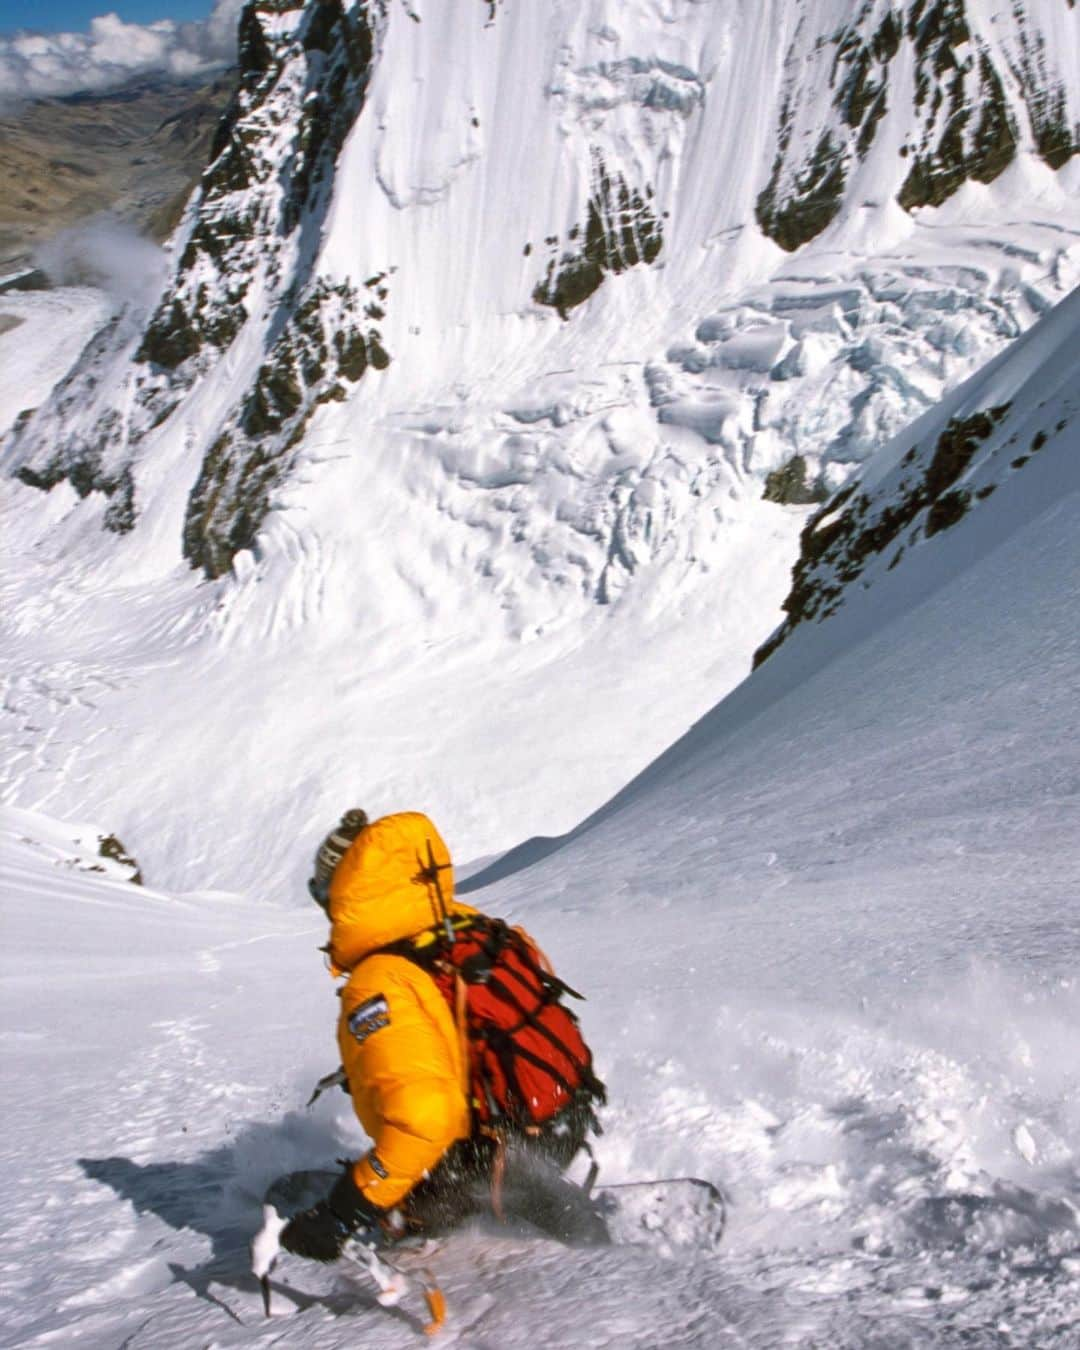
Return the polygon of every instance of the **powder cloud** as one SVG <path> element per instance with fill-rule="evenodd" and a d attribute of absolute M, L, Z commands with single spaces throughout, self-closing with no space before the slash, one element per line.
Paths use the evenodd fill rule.
<path fill-rule="evenodd" d="M 0 101 L 9 104 L 23 99 L 108 89 L 139 75 L 162 72 L 181 79 L 233 63 L 236 56 L 236 28 L 243 0 L 218 0 L 206 21 L 181 23 L 166 19 L 145 25 L 126 23 L 114 12 L 93 19 L 87 33 L 44 34 L 22 31 L 0 39 Z"/>
<path fill-rule="evenodd" d="M 116 304 L 148 305 L 154 300 L 165 280 L 166 258 L 164 250 L 137 232 L 135 228 L 103 212 L 58 234 L 37 250 L 33 262 L 57 285 L 90 285 L 104 290 Z"/>

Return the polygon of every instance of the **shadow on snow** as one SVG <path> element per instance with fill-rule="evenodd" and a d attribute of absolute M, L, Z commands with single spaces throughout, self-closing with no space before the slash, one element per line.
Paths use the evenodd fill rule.
<path fill-rule="evenodd" d="M 243 1325 L 246 1321 L 215 1290 L 236 1290 L 251 1305 L 253 1318 L 262 1316 L 261 1290 L 250 1268 L 249 1244 L 261 1222 L 262 1199 L 268 1185 L 279 1175 L 302 1166 L 334 1166 L 333 1150 L 343 1148 L 329 1124 L 293 1111 L 272 1124 L 255 1123 L 245 1127 L 229 1142 L 189 1161 L 139 1163 L 123 1156 L 77 1159 L 87 1178 L 109 1188 L 139 1215 L 153 1215 L 178 1232 L 185 1230 L 203 1235 L 210 1240 L 211 1254 L 201 1264 L 189 1268 L 171 1260 L 167 1265 L 174 1282 L 187 1285 L 195 1295 Z M 272 1286 L 300 1311 L 317 1305 L 337 1315 L 378 1307 L 374 1293 L 361 1288 L 311 1293 L 272 1280 Z M 384 1311 L 418 1330 L 422 1324 L 402 1309 Z"/>

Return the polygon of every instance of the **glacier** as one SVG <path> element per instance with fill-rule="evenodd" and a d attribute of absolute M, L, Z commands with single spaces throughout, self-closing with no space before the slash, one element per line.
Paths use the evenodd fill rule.
<path fill-rule="evenodd" d="M 118 311 L 50 394 L 10 366 L 3 494 L 13 644 L 46 596 L 86 699 L 67 703 L 50 670 L 8 667 L 10 756 L 0 791 L 17 804 L 110 818 L 158 877 L 183 886 L 248 881 L 251 849 L 211 847 L 212 823 L 244 796 L 252 757 L 288 791 L 297 831 L 313 831 L 362 785 L 371 804 L 425 803 L 475 855 L 571 827 L 737 684 L 777 621 L 807 514 L 851 478 L 874 450 L 1045 313 L 1077 283 L 1074 16 L 1060 4 L 1021 5 L 1002 15 L 983 3 L 712 5 L 685 0 L 546 5 L 339 3 L 254 5 L 241 27 L 241 89 L 168 255 L 169 281 L 149 306 Z M 115 743 L 150 747 L 162 717 L 178 753 L 144 780 L 139 809 L 128 803 Z M 267 850 L 260 887 L 290 889 L 302 880 L 275 827 L 280 797 L 247 803 Z M 844 182 L 827 211 L 807 183 L 810 125 L 832 128 L 827 163 Z M 138 674 L 99 641 L 116 623 L 101 607 L 142 617 Z M 543 746 L 523 776 L 502 749 L 512 737 Z M 309 748 L 333 722 L 345 752 L 316 765 Z M 933 189 L 925 205 L 904 190 L 915 156 Z M 971 139 L 984 121 L 1001 132 L 988 160 Z M 791 252 L 787 228 L 821 228 Z"/>

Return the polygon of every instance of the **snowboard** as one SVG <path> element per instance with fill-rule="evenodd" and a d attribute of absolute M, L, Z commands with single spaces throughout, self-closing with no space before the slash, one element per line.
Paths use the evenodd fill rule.
<path fill-rule="evenodd" d="M 509 1220 L 522 1220 L 560 1240 L 595 1245 L 608 1241 L 617 1245 L 644 1245 L 670 1252 L 685 1250 L 715 1250 L 722 1240 L 726 1216 L 723 1194 L 713 1183 L 697 1177 L 677 1177 L 601 1185 L 587 1191 L 555 1174 L 531 1172 L 508 1181 L 503 1199 Z M 289 1219 L 326 1197 L 341 1173 L 317 1168 L 287 1173 L 270 1184 L 264 1196 L 264 1227 L 252 1248 L 255 1257 L 264 1234 L 276 1251 L 278 1234 Z M 391 1242 L 379 1250 L 393 1252 L 404 1244 Z"/>
<path fill-rule="evenodd" d="M 593 1187 L 573 1185 L 550 1167 L 527 1164 L 509 1172 L 501 1194 L 499 1218 L 508 1223 L 521 1222 L 572 1245 L 645 1245 L 663 1255 L 714 1250 L 722 1240 L 726 1208 L 721 1191 L 708 1180 L 690 1177 L 666 1178 Z M 439 1244 L 421 1235 L 411 1234 L 375 1247 L 350 1241 L 341 1255 L 366 1270 L 378 1287 L 377 1302 L 388 1308 L 395 1308 L 412 1290 L 423 1295 L 429 1317 L 422 1330 L 433 1335 L 443 1327 L 447 1311 L 445 1298 L 427 1261 Z M 270 1277 L 281 1251 L 280 1235 L 290 1218 L 324 1199 L 340 1176 L 339 1171 L 305 1169 L 282 1175 L 270 1185 L 264 1195 L 263 1224 L 251 1245 L 252 1269 L 261 1287 L 264 1314 L 268 1317 L 275 1313 Z M 490 1192 L 485 1188 L 465 1197 L 465 1218 L 492 1211 Z"/>

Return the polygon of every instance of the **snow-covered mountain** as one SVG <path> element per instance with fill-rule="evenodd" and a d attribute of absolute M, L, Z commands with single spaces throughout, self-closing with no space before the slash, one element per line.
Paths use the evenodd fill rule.
<path fill-rule="evenodd" d="M 647 894 L 657 843 L 668 834 L 695 873 L 694 854 L 686 853 L 688 828 L 663 819 L 655 799 L 674 799 L 676 812 L 697 796 L 704 817 L 724 816 L 726 839 L 711 824 L 694 850 L 728 874 L 724 850 L 761 852 L 769 869 L 780 862 L 761 838 L 792 803 L 811 828 L 796 867 L 811 866 L 813 848 L 831 854 L 850 835 L 891 836 L 919 862 L 920 827 L 982 837 L 980 858 L 960 842 L 956 865 L 968 885 L 1004 856 L 1030 853 L 1043 863 L 1019 890 L 1048 886 L 1054 904 L 1080 873 L 1080 840 L 1064 827 L 1076 804 L 1072 767 L 1079 751 L 1069 729 L 1080 666 L 1074 610 L 1080 594 L 1080 543 L 1073 538 L 1080 482 L 1080 288 L 1017 342 L 878 452 L 853 483 L 808 520 L 783 623 L 759 651 L 754 673 L 601 809 L 563 838 L 530 840 L 477 873 L 466 885 L 481 888 L 524 871 L 526 892 L 536 884 L 527 868 L 568 851 L 578 862 L 618 825 L 627 837 L 605 852 L 624 858 L 610 879 L 617 892 L 631 878 Z M 922 766 L 926 743 L 908 734 L 922 723 L 937 730 L 933 758 Z M 854 800 L 851 776 L 869 781 L 880 773 L 874 792 Z M 766 794 L 768 820 L 758 823 L 758 793 Z M 1008 566 L 1016 571 L 1007 585 L 999 575 Z M 1053 840 L 1055 857 L 1042 857 Z"/>
<path fill-rule="evenodd" d="M 968 183 L 994 183 L 1010 165 L 1041 166 L 1044 190 L 1076 151 L 1076 90 L 1064 79 L 1080 55 L 1076 29 L 1062 5 L 1016 6 L 1007 19 L 958 0 L 864 4 L 853 19 L 831 3 L 736 7 L 643 5 L 632 17 L 601 4 L 493 10 L 484 24 L 477 4 L 410 11 L 406 5 L 326 2 L 247 6 L 240 27 L 241 90 L 219 130 L 209 167 L 174 249 L 174 276 L 134 348 L 108 344 L 112 380 L 86 368 L 54 406 L 24 429 L 17 455 L 25 480 L 47 487 L 65 476 L 114 498 L 107 525 L 121 533 L 136 524 L 135 471 L 141 458 L 177 440 L 193 386 L 228 352 L 229 399 L 198 427 L 199 477 L 175 485 L 185 496 L 183 555 L 217 577 L 262 531 L 275 491 L 288 482 L 308 425 L 325 403 L 348 402 L 351 423 L 379 396 L 359 387 L 366 372 L 386 371 L 394 351 L 414 398 L 452 378 L 473 383 L 468 343 L 433 361 L 450 332 L 478 330 L 481 368 L 490 368 L 491 328 L 515 316 L 527 332 L 499 335 L 498 347 L 549 346 L 561 329 L 531 310 L 549 305 L 565 320 L 606 282 L 632 272 L 640 308 L 646 268 L 663 266 L 649 310 L 697 312 L 697 344 L 669 362 L 693 377 L 712 367 L 757 372 L 752 390 L 732 390 L 732 405 L 682 409 L 668 369 L 645 371 L 653 406 L 762 468 L 776 444 L 792 446 L 765 374 L 783 382 L 834 356 L 827 338 L 863 328 L 874 300 L 923 339 L 894 286 L 794 297 L 763 307 L 774 317 L 709 314 L 712 305 L 779 271 L 777 254 L 750 242 L 760 261 L 739 266 L 753 221 L 784 250 L 798 249 L 837 222 L 832 248 L 913 233 L 902 212 L 947 201 Z M 861 332 L 862 414 L 877 432 L 889 413 L 865 414 L 890 363 Z M 814 462 L 858 458 L 868 439 L 839 423 L 813 446 Z M 738 434 L 739 393 L 750 394 L 757 417 Z M 545 420 L 540 407 L 502 409 L 527 426 Z M 947 325 L 933 330 L 938 355 L 959 344 Z M 805 348 L 806 332 L 824 335 L 824 351 Z M 503 456 L 512 472 L 524 448 L 510 445 Z M 637 330 L 630 337 L 639 348 L 658 336 Z M 1038 288 L 1017 307 L 1039 309 Z M 733 110 L 757 109 L 732 128 Z M 1060 263 L 1053 247 L 1039 263 Z"/>
<path fill-rule="evenodd" d="M 564 830 L 601 802 L 737 682 L 778 620 L 807 507 L 843 486 L 870 453 L 1026 328 L 1080 278 L 1076 215 L 1078 22 L 1070 4 L 907 3 L 702 3 L 698 0 L 524 4 L 276 2 L 247 5 L 240 25 L 241 86 L 170 252 L 170 277 L 151 305 L 118 311 L 43 405 L 20 415 L 6 445 L 10 637 L 40 629 L 46 593 L 53 657 L 12 661 L 10 800 L 109 819 L 158 876 L 186 884 L 296 885 L 301 877 L 292 844 L 358 794 L 380 809 L 425 802 L 469 853 L 488 852 L 532 832 Z M 82 670 L 84 699 L 64 702 L 66 665 Z M 244 829 L 220 840 L 218 823 L 243 807 Z M 261 763 L 267 791 L 250 798 L 250 762 Z"/>
<path fill-rule="evenodd" d="M 715 1178 L 728 1192 L 730 1222 L 720 1251 L 696 1259 L 625 1246 L 584 1251 L 480 1223 L 426 1257 L 448 1298 L 447 1339 L 466 1347 L 719 1345 L 988 1346 L 1069 1350 L 1076 1344 L 1080 1224 L 1080 1062 L 1076 1059 L 1080 768 L 1074 713 L 1080 696 L 1080 425 L 1079 292 L 868 464 L 850 508 L 866 524 L 906 510 L 955 426 L 985 413 L 992 426 L 946 491 L 972 493 L 967 511 L 931 533 L 923 499 L 900 540 L 877 550 L 845 581 L 847 552 L 805 582 L 845 583 L 829 614 L 806 615 L 746 681 L 625 790 L 565 839 L 535 843 L 468 882 L 470 899 L 537 932 L 565 977 L 589 994 L 583 1020 L 612 1096 L 596 1153 L 605 1179 L 690 1171 Z M 0 1304 L 5 1344 L 387 1346 L 417 1345 L 421 1309 L 415 1298 L 388 1315 L 360 1277 L 288 1260 L 278 1272 L 270 1322 L 246 1265 L 263 1185 L 278 1172 L 356 1152 L 363 1146 L 348 1103 L 336 1092 L 301 1110 L 314 1079 L 333 1064 L 334 991 L 317 951 L 326 929 L 315 907 L 242 896 L 138 889 L 103 828 L 60 826 L 38 813 L 7 810 L 2 836 L 6 1278 Z M 263 793 L 258 765 L 249 768 L 251 797 Z"/>
<path fill-rule="evenodd" d="M 348 1275 L 287 1264 L 267 1323 L 246 1264 L 262 1186 L 278 1171 L 359 1152 L 364 1141 L 339 1093 L 301 1111 L 314 1079 L 333 1066 L 336 999 L 318 950 L 326 929 L 302 890 L 312 848 L 344 805 L 431 810 L 469 876 L 469 898 L 535 931 L 564 977 L 589 995 L 583 1021 L 611 1094 L 597 1156 L 607 1180 L 669 1172 L 712 1176 L 728 1193 L 730 1226 L 718 1255 L 679 1262 L 633 1246 L 584 1252 L 480 1225 L 433 1255 L 460 1346 L 980 1346 L 1073 1350 L 1080 1248 L 1077 877 L 1080 536 L 1076 8 L 1063 3 L 636 0 L 264 3 L 244 9 L 241 89 L 171 250 L 163 289 L 120 306 L 73 289 L 0 297 L 3 488 L 2 1072 L 5 1248 L 0 1343 L 106 1346 L 417 1344 L 417 1307 L 387 1314 Z M 75 324 L 100 329 L 53 392 Z M 484 867 L 475 857 L 529 839 Z"/>

